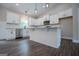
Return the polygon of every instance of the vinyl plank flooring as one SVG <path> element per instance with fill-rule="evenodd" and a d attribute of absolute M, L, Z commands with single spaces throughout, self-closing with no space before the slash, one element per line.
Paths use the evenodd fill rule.
<path fill-rule="evenodd" d="M 28 39 L 19 39 L 21 40 L 17 39 L 19 40 L 7 41 L 3 40 L 5 41 L 0 41 L 0 54 L 3 55 L 1 54 L 5 55 L 3 54 L 10 56 L 79 56 L 79 44 L 74 43 L 73 44 L 71 40 L 63 39 L 61 40 L 61 44 L 60 48 L 55 48 L 44 45 L 30 40 Z"/>

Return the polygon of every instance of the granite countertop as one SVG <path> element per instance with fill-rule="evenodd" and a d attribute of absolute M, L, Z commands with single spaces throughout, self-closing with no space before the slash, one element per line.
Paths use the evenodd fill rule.
<path fill-rule="evenodd" d="M 37 28 L 60 28 L 60 24 L 52 24 L 50 25 L 36 25 L 28 27 L 28 29 Z"/>

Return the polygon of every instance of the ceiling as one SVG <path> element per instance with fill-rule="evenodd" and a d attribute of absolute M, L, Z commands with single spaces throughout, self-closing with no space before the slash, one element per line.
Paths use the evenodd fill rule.
<path fill-rule="evenodd" d="M 18 12 L 18 13 L 26 14 L 27 16 L 30 16 L 35 18 L 38 18 L 46 14 L 46 13 L 48 13 L 49 11 L 52 11 L 53 12 L 55 10 L 56 7 L 59 8 L 59 9 L 56 9 L 57 11 L 55 13 L 60 10 L 59 9 L 61 10 L 61 9 L 64 9 L 67 8 L 68 6 L 72 4 L 66 4 L 66 3 L 62 4 L 61 3 L 48 3 L 49 6 L 48 8 L 44 8 L 43 6 L 45 5 L 45 3 L 37 3 L 37 9 L 38 9 L 38 13 L 36 14 L 34 13 L 34 10 L 35 10 L 35 3 L 19 3 L 19 6 L 16 6 L 16 3 L 0 3 L 0 5 L 13 11 Z M 62 7 L 61 8 L 59 7 L 60 4 Z M 27 11 L 27 13 L 24 12 Z M 67 6 L 66 5 L 67 5 Z M 63 8 L 64 7 L 64 8 Z"/>
<path fill-rule="evenodd" d="M 16 6 L 16 3 L 3 3 L 1 4 L 0 5 L 2 5 L 4 7 L 17 12 L 20 13 L 25 14 L 25 11 L 27 11 L 26 15 L 33 17 L 38 17 L 46 13 L 52 9 L 56 4 L 57 3 L 51 3 L 47 4 L 50 6 L 47 8 L 42 7 L 46 4 L 44 3 L 37 3 L 37 5 L 38 13 L 36 15 L 34 12 L 35 7 L 35 3 L 19 3 L 19 6 Z"/>

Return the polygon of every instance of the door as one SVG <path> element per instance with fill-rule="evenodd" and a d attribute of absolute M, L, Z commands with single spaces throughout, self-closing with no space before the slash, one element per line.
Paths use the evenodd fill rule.
<path fill-rule="evenodd" d="M 64 18 L 60 19 L 61 30 L 61 34 L 62 36 L 61 37 L 65 39 L 72 39 L 73 35 L 73 21 L 72 17 L 67 17 L 69 18 Z"/>

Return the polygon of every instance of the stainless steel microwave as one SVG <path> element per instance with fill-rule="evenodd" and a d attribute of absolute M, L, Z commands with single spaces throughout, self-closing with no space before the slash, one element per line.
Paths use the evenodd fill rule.
<path fill-rule="evenodd" d="M 44 21 L 43 24 L 45 25 L 49 25 L 50 23 L 50 21 Z"/>

